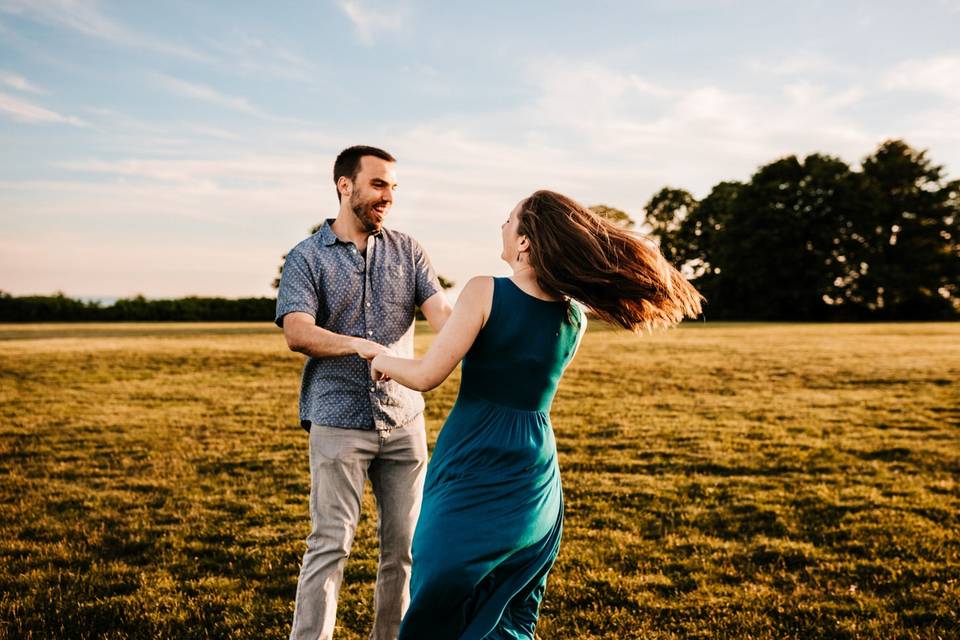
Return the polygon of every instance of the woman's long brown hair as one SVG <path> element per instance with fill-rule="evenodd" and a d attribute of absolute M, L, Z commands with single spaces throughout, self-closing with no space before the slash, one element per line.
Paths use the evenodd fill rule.
<path fill-rule="evenodd" d="M 535 271 L 539 285 L 549 294 L 572 298 L 584 304 L 601 319 L 633 331 L 677 325 L 686 317 L 695 318 L 700 314 L 703 297 L 664 257 L 655 244 L 594 213 L 570 198 L 549 190 L 539 190 L 526 199 L 520 208 L 518 233 L 530 239 L 529 262 Z"/>

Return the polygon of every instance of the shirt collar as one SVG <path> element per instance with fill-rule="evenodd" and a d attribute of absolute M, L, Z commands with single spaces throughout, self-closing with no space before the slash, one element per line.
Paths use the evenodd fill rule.
<path fill-rule="evenodd" d="M 319 232 L 321 240 L 325 246 L 330 246 L 334 244 L 338 241 L 338 238 L 332 229 L 331 224 L 333 220 L 331 219 L 326 219 L 320 229 Z"/>
<path fill-rule="evenodd" d="M 336 219 L 326 219 L 321 227 L 319 231 L 320 238 L 325 246 L 331 246 L 340 241 L 340 240 L 333 230 L 331 225 Z M 369 235 L 371 238 L 378 237 L 382 234 L 383 228 Z"/>

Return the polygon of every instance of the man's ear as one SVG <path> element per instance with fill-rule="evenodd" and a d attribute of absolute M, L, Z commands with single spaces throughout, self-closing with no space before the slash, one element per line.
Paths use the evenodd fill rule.
<path fill-rule="evenodd" d="M 343 196 L 350 196 L 352 192 L 353 186 L 353 182 L 349 178 L 345 176 L 341 176 L 338 180 L 337 185 L 338 192 Z"/>

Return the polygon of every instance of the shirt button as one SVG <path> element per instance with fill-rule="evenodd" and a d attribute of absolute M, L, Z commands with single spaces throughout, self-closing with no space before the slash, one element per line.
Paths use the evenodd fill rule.
<path fill-rule="evenodd" d="M 367 308 L 370 308 L 371 304 L 370 302 L 367 302 L 366 305 Z"/>
<path fill-rule="evenodd" d="M 368 335 L 372 336 L 373 331 L 371 330 L 369 330 L 367 331 Z"/>
<path fill-rule="evenodd" d="M 371 385 L 370 389 L 371 391 L 375 391 L 376 389 L 374 385 Z"/>

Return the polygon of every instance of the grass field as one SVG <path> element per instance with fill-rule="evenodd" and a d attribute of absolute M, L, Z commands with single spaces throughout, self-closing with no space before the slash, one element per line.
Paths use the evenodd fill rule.
<path fill-rule="evenodd" d="M 544 638 L 960 638 L 960 324 L 808 325 L 696 324 L 643 338 L 594 325 L 563 381 L 553 410 L 567 510 L 561 555 L 551 575 L 538 633 Z M 297 426 L 296 407 L 301 357 L 287 351 L 278 330 L 269 325 L 0 325 L 0 638 L 283 638 L 289 631 L 298 566 L 309 526 L 307 435 Z M 375 512 L 370 492 L 343 585 L 337 638 L 360 639 L 370 632 L 376 563 Z M 429 438 L 432 444 L 459 387 L 456 375 L 427 397 Z M 423 351 L 431 336 L 422 330 L 417 347 Z"/>

